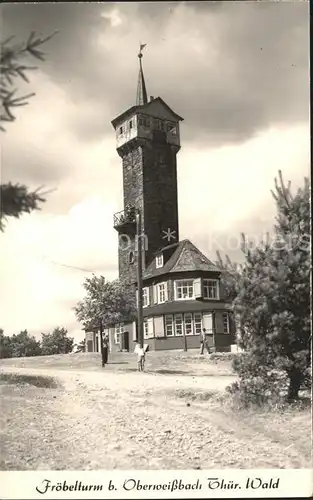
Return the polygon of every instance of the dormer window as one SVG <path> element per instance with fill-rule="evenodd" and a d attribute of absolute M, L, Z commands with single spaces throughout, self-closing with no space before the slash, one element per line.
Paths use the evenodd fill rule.
<path fill-rule="evenodd" d="M 156 268 L 160 268 L 163 267 L 164 263 L 163 258 L 163 254 L 160 254 L 156 256 Z"/>

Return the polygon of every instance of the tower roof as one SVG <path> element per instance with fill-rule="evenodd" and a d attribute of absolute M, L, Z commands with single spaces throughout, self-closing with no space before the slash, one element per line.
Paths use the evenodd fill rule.
<path fill-rule="evenodd" d="M 140 50 L 138 55 L 139 61 L 139 71 L 137 89 L 136 105 L 138 106 L 142 105 L 147 104 L 148 101 L 146 87 L 145 82 L 142 65 L 142 51 L 146 44 L 140 44 Z"/>
<path fill-rule="evenodd" d="M 128 109 L 119 115 L 111 122 L 114 128 L 116 129 L 120 122 L 126 119 L 130 116 L 136 113 L 140 112 L 144 113 L 147 112 L 150 116 L 154 116 L 153 109 L 151 111 L 151 103 L 158 103 L 162 106 L 164 111 L 169 113 L 172 115 L 171 119 L 179 121 L 183 121 L 183 118 L 175 113 L 160 97 L 155 98 L 151 97 L 149 102 L 148 99 L 146 87 L 143 70 L 142 63 L 142 51 L 146 44 L 140 44 L 140 50 L 138 55 L 139 61 L 139 71 L 137 89 L 136 104 L 132 106 Z M 156 118 L 161 117 L 157 113 Z"/>
<path fill-rule="evenodd" d="M 111 122 L 114 128 L 116 128 L 120 122 L 126 119 L 130 116 L 138 112 L 142 112 L 143 113 L 148 112 L 152 117 L 153 114 L 149 112 L 152 103 L 158 102 L 162 104 L 167 111 L 172 115 L 172 119 L 180 121 L 183 121 L 184 119 L 172 110 L 165 102 L 162 98 L 157 97 L 143 105 L 133 106 L 128 109 L 119 115 L 113 120 Z"/>

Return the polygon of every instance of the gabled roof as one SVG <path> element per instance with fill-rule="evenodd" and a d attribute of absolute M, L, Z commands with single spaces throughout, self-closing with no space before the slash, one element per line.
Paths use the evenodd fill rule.
<path fill-rule="evenodd" d="M 164 259 L 164 266 L 161 268 L 156 268 L 155 258 L 147 268 L 144 273 L 143 278 L 147 279 L 167 274 L 191 271 L 213 271 L 218 272 L 221 270 L 211 261 L 189 240 L 185 239 L 180 242 L 162 248 L 158 253 L 163 253 Z"/>
<path fill-rule="evenodd" d="M 149 101 L 148 103 L 141 107 L 142 108 L 141 111 L 143 112 L 149 108 L 152 103 L 159 102 L 172 114 L 175 119 L 179 121 L 183 121 L 184 119 L 173 111 L 166 103 L 162 98 L 158 97 Z"/>
<path fill-rule="evenodd" d="M 126 110 L 126 111 L 119 115 L 111 122 L 115 130 L 119 123 L 123 121 L 129 116 L 139 112 L 145 113 L 148 109 L 151 104 L 156 102 L 157 101 L 158 101 L 172 114 L 175 119 L 179 121 L 183 121 L 183 118 L 176 114 L 165 102 L 162 98 L 158 97 L 157 97 L 145 104 L 133 106 Z"/>

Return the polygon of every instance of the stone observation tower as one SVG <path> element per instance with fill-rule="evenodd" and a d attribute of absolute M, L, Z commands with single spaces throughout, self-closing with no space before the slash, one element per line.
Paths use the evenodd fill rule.
<path fill-rule="evenodd" d="M 205 333 L 207 349 L 211 351 L 229 351 L 235 342 L 236 328 L 231 305 L 227 300 L 221 276 L 221 269 L 197 248 L 189 239 L 179 240 L 177 188 L 177 168 L 176 159 L 180 146 L 179 123 L 182 119 L 159 97 L 148 100 L 142 65 L 142 50 L 145 46 L 141 44 L 139 55 L 139 73 L 136 104 L 111 121 L 116 132 L 117 152 L 122 159 L 123 177 L 124 209 L 114 215 L 114 227 L 119 235 L 119 278 L 135 285 L 142 293 L 143 339 L 151 350 L 186 349 L 200 349 L 200 337 Z M 132 351 L 136 339 L 141 338 L 141 332 L 136 322 L 125 321 L 111 326 L 108 330 L 111 351 Z M 142 283 L 138 287 L 136 271 L 140 277 L 140 268 L 137 264 L 137 245 L 136 232 L 139 228 L 140 218 L 136 216 L 139 209 L 141 216 L 141 237 L 144 242 Z M 98 350 L 96 340 L 90 337 L 87 341 L 88 350 Z"/>
<path fill-rule="evenodd" d="M 143 256 L 143 269 L 147 268 L 152 261 L 156 253 L 169 241 L 166 237 L 166 232 L 171 231 L 171 243 L 177 243 L 179 239 L 177 190 L 177 171 L 176 156 L 180 148 L 180 139 L 179 122 L 184 119 L 178 115 L 159 97 L 148 99 L 142 64 L 142 51 L 145 45 L 140 45 L 140 50 L 138 55 L 139 63 L 139 71 L 136 103 L 113 120 L 112 124 L 116 132 L 117 151 L 122 160 L 124 209 L 114 215 L 114 228 L 119 232 L 119 247 L 118 254 L 120 279 L 136 282 L 136 247 L 137 243 L 135 213 L 138 208 L 141 212 L 142 220 L 141 232 L 145 250 Z"/>

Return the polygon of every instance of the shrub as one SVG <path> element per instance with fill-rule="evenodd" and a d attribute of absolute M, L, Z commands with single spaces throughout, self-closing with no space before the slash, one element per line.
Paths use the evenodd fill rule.
<path fill-rule="evenodd" d="M 233 367 L 239 376 L 239 380 L 227 387 L 227 391 L 234 396 L 235 400 L 242 406 L 247 407 L 253 405 L 282 405 L 285 401 L 288 390 L 288 377 L 286 372 L 279 367 L 279 362 L 277 366 L 269 366 L 269 362 L 262 365 L 255 364 L 255 359 L 248 356 L 244 353 L 236 355 L 233 361 Z"/>

